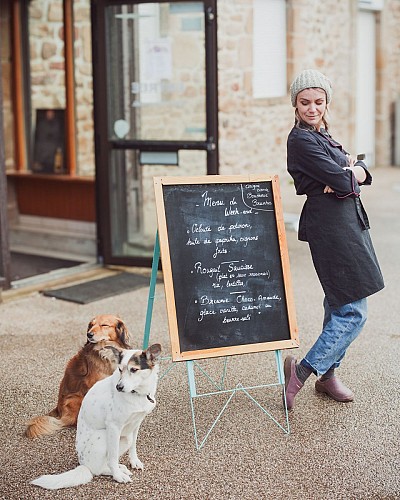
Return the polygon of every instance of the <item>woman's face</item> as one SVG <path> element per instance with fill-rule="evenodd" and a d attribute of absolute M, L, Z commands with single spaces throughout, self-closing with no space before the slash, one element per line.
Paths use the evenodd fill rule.
<path fill-rule="evenodd" d="M 312 126 L 319 130 L 322 124 L 322 119 L 327 107 L 326 98 L 326 94 L 324 90 L 319 88 L 308 88 L 298 93 L 296 103 L 299 116 L 301 120 L 307 124 Z"/>

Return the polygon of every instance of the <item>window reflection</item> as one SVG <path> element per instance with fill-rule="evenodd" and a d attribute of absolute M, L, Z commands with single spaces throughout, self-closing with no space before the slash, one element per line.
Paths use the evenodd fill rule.
<path fill-rule="evenodd" d="M 185 3 L 180 4 L 156 3 L 107 7 L 108 57 L 108 87 L 111 91 L 109 98 L 109 138 L 148 140 L 206 140 L 205 61 L 204 8 L 202 2 Z M 122 138 L 116 131 L 114 123 L 123 123 L 127 124 Z"/>
<path fill-rule="evenodd" d="M 64 110 L 66 105 L 64 45 L 63 0 L 54 0 L 48 3 L 38 0 L 34 0 L 29 3 L 28 16 L 30 62 L 30 94 L 34 160 L 32 167 L 33 172 L 54 173 L 62 173 L 66 171 L 65 155 Z M 55 116 L 60 117 L 62 111 L 61 118 L 57 120 Z M 53 128 L 52 124 L 58 125 Z"/>
<path fill-rule="evenodd" d="M 14 151 L 14 142 L 13 138 L 14 130 L 14 123 L 12 101 L 12 91 L 11 40 L 11 36 L 9 18 L 10 14 L 8 5 L 2 5 L 0 9 L 0 43 L 1 49 L 0 53 L 1 61 L 2 90 L 3 120 L 5 156 L 6 169 L 10 171 L 15 168 Z"/>

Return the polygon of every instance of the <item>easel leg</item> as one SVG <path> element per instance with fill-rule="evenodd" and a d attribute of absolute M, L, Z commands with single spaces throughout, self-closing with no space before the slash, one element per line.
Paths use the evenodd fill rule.
<path fill-rule="evenodd" d="M 145 325 L 143 341 L 143 349 L 147 349 L 149 345 L 150 332 L 155 294 L 155 289 L 157 280 L 158 266 L 160 258 L 160 246 L 159 241 L 158 232 L 157 230 L 156 235 L 154 248 L 153 255 L 152 267 L 149 290 L 147 309 Z M 175 366 L 172 363 L 160 376 L 160 380 Z M 171 359 L 169 357 L 161 359 Z"/>
<path fill-rule="evenodd" d="M 210 393 L 209 395 L 215 394 L 230 393 L 229 397 L 218 415 L 211 426 L 201 442 L 200 444 L 198 440 L 196 422 L 194 404 L 193 402 L 195 398 L 202 396 L 206 396 L 208 394 L 197 394 L 196 386 L 195 382 L 194 365 L 194 361 L 187 361 L 186 364 L 187 368 L 188 378 L 192 416 L 194 437 L 197 450 L 200 450 L 204 445 L 210 434 L 229 404 L 231 400 L 235 394 L 237 389 L 230 390 L 226 391 L 218 391 L 214 393 Z"/>
<path fill-rule="evenodd" d="M 282 387 L 282 401 L 284 408 L 285 412 L 286 426 L 286 431 L 288 435 L 290 432 L 290 428 L 288 412 L 286 400 L 285 381 L 282 359 L 282 354 L 281 350 L 275 350 L 275 355 L 278 377 L 278 382 Z"/>
<path fill-rule="evenodd" d="M 147 309 L 145 326 L 143 342 L 143 349 L 147 349 L 149 342 L 151 324 L 152 316 L 155 294 L 155 289 L 157 278 L 158 267 L 160 256 L 160 248 L 159 241 L 158 232 L 157 230 L 155 241 L 153 256 L 151 276 L 150 283 Z"/>
<path fill-rule="evenodd" d="M 196 396 L 196 388 L 194 370 L 194 361 L 187 361 L 186 363 L 188 379 L 191 410 L 194 436 L 197 451 L 199 448 L 198 443 L 196 423 L 194 405 L 193 400 Z"/>
<path fill-rule="evenodd" d="M 277 369 L 278 379 L 278 383 L 284 385 L 285 381 L 283 368 L 282 359 L 282 355 L 281 350 L 276 350 L 275 352 L 275 356 Z"/>

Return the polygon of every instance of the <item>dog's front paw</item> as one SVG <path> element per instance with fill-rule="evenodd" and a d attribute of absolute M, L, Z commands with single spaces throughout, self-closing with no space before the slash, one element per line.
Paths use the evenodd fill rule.
<path fill-rule="evenodd" d="M 119 468 L 113 475 L 113 479 L 116 481 L 120 483 L 125 483 L 132 482 L 130 475 L 124 472 Z"/>
<path fill-rule="evenodd" d="M 134 458 L 130 458 L 130 461 L 132 468 L 142 470 L 144 469 L 144 466 L 142 462 L 136 457 Z"/>
<path fill-rule="evenodd" d="M 130 476 L 134 475 L 133 474 L 124 464 L 119 464 L 119 467 L 120 471 Z"/>

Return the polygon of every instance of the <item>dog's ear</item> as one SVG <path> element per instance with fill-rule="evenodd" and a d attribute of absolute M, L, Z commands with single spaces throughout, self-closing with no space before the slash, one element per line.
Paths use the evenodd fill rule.
<path fill-rule="evenodd" d="M 120 343 L 125 347 L 123 348 L 130 349 L 131 347 L 130 342 L 130 338 L 129 333 L 126 326 L 122 320 L 118 320 L 116 327 L 116 332 L 120 341 Z"/>
<path fill-rule="evenodd" d="M 153 361 L 158 359 L 161 353 L 161 345 L 157 343 L 152 345 L 145 351 L 146 353 L 146 358 L 149 360 Z"/>
<path fill-rule="evenodd" d="M 107 359 L 112 363 L 120 364 L 122 360 L 123 356 L 123 350 L 117 348 L 113 346 L 106 346 L 99 350 L 99 356 L 103 358 L 103 359 Z"/>
<path fill-rule="evenodd" d="M 88 324 L 86 332 L 86 334 L 87 336 L 94 325 L 95 323 L 95 318 L 93 318 Z M 90 344 L 90 342 L 88 338 L 87 337 L 86 345 Z"/>

